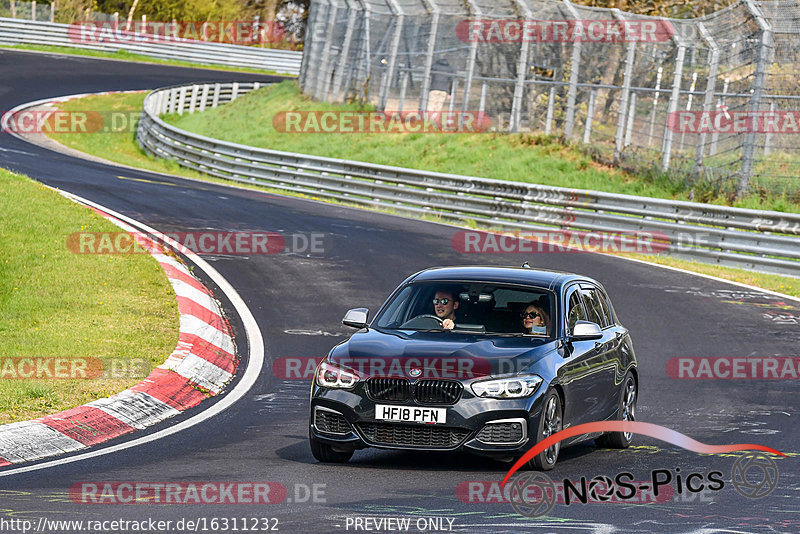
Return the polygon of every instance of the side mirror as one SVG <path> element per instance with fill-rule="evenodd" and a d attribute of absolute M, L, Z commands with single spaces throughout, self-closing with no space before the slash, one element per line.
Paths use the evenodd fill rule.
<path fill-rule="evenodd" d="M 359 329 L 368 327 L 367 326 L 369 310 L 366 308 L 349 309 L 342 320 L 343 325 Z"/>
<path fill-rule="evenodd" d="M 603 335 L 600 326 L 593 322 L 580 320 L 574 325 L 570 340 L 579 341 L 600 339 Z"/>

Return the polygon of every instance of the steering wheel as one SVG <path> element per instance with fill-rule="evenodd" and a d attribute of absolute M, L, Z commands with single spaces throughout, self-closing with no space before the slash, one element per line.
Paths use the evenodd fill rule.
<path fill-rule="evenodd" d="M 437 316 L 432 314 L 422 314 L 424 315 L 419 315 L 411 319 L 400 325 L 399 329 L 431 329 L 435 328 L 444 329 L 443 324 L 443 320 Z M 431 323 L 435 323 L 435 325 L 431 325 Z"/>

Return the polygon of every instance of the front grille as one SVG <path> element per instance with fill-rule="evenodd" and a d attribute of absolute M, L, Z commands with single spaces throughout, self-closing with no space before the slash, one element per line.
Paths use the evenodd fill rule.
<path fill-rule="evenodd" d="M 315 416 L 314 425 L 317 430 L 322 433 L 337 434 L 346 434 L 350 432 L 351 428 L 345 417 L 338 413 L 317 408 L 315 411 Z"/>
<path fill-rule="evenodd" d="M 410 383 L 407 379 L 397 378 L 371 378 L 367 380 L 366 385 L 369 396 L 376 400 L 389 401 L 406 401 L 410 399 L 412 395 L 412 388 Z"/>
<path fill-rule="evenodd" d="M 370 397 L 376 400 L 401 402 L 411 400 L 412 396 L 419 404 L 455 404 L 459 399 L 463 390 L 462 383 L 451 380 L 420 380 L 413 385 L 406 378 L 369 378 L 366 383 L 367 391 Z"/>
<path fill-rule="evenodd" d="M 477 436 L 478 440 L 485 443 L 516 443 L 522 440 L 523 436 L 523 425 L 519 422 L 508 422 L 504 423 L 486 424 Z"/>
<path fill-rule="evenodd" d="M 431 448 L 454 448 L 461 444 L 469 434 L 469 430 L 458 428 L 451 428 L 428 425 L 395 424 L 381 423 L 357 423 L 357 426 L 367 441 L 379 445 L 391 445 L 408 447 Z"/>
<path fill-rule="evenodd" d="M 455 404 L 460 398 L 463 388 L 462 383 L 449 380 L 420 380 L 415 385 L 415 389 L 414 394 L 417 401 L 424 404 Z"/>

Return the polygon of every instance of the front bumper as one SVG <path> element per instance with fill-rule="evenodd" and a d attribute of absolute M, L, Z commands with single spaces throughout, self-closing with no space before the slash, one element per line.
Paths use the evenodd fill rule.
<path fill-rule="evenodd" d="M 487 399 L 475 397 L 466 382 L 460 399 L 453 405 L 419 403 L 413 400 L 400 402 L 376 401 L 369 397 L 363 383 L 359 383 L 353 390 L 331 389 L 314 386 L 311 399 L 310 432 L 314 438 L 342 450 L 370 447 L 400 450 L 418 450 L 465 451 L 490 457 L 507 458 L 524 453 L 535 443 L 542 407 L 542 401 L 546 387 L 543 383 L 532 397 L 521 399 Z M 412 407 L 426 406 L 446 409 L 446 423 L 431 425 L 419 423 L 399 423 L 375 420 L 375 404 L 389 404 Z M 317 420 L 317 411 L 340 414 L 347 424 L 321 424 L 319 429 L 316 422 L 329 420 L 326 415 L 323 420 Z M 520 428 L 521 434 L 507 431 L 511 428 Z M 490 427 L 492 431 L 484 430 L 487 425 L 503 425 Z M 332 414 L 330 420 L 337 420 Z"/>

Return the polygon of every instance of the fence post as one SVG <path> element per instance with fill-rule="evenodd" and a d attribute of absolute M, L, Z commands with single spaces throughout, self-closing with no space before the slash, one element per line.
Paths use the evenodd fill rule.
<path fill-rule="evenodd" d="M 750 115 L 757 113 L 760 108 L 767 67 L 770 60 L 768 50 L 772 45 L 772 32 L 770 26 L 753 0 L 745 0 L 746 6 L 758 23 L 760 30 L 760 35 L 757 64 L 753 84 L 753 89 L 749 107 Z M 754 156 L 756 133 L 751 127 L 745 135 L 742 156 L 742 164 L 736 190 L 737 197 L 741 197 L 748 192 Z"/>
<path fill-rule="evenodd" d="M 686 48 L 683 42 L 679 42 L 677 54 L 671 95 L 668 107 L 665 129 L 662 159 L 662 170 L 669 170 L 671 155 L 673 132 L 669 127 L 669 116 L 676 111 L 679 103 L 681 81 Z"/>
<path fill-rule="evenodd" d="M 328 95 L 328 100 L 333 101 L 344 101 L 344 97 L 341 93 L 342 83 L 344 72 L 347 67 L 352 39 L 356 23 L 356 12 L 355 5 L 348 5 L 349 14 L 347 23 L 347 27 L 337 69 L 335 75 L 334 79 L 332 95 Z"/>
<path fill-rule="evenodd" d="M 33 0 L 31 4 L 31 19 L 32 21 L 36 21 L 36 0 Z"/>
<path fill-rule="evenodd" d="M 582 41 L 578 39 L 572 43 L 572 50 L 569 82 L 565 123 L 565 136 L 568 140 L 573 134 L 575 119 L 575 108 L 577 93 L 577 85 L 579 77 L 582 46 Z M 573 19 L 577 22 L 581 20 L 579 14 L 573 4 L 568 0 L 564 0 L 564 4 Z"/>
<path fill-rule="evenodd" d="M 770 145 L 772 137 L 772 130 L 768 129 L 765 136 L 764 149 L 764 156 L 768 156 L 771 151 Z M 776 106 L 775 100 L 771 100 L 770 105 L 770 116 L 774 118 Z"/>
<path fill-rule="evenodd" d="M 11 14 L 11 18 L 16 18 L 16 9 L 15 0 L 10 0 L 10 6 Z"/>
<path fill-rule="evenodd" d="M 523 94 L 525 81 L 527 77 L 527 71 L 529 51 L 529 39 L 521 38 L 520 51 L 517 64 L 517 78 L 514 91 L 509 128 L 510 133 L 519 131 Z M 533 19 L 531 12 L 526 3 L 522 0 L 515 0 L 520 9 L 528 20 Z"/>
<path fill-rule="evenodd" d="M 726 112 L 725 99 L 724 95 L 727 93 L 729 85 L 730 79 L 729 77 L 724 78 L 722 94 L 718 100 L 717 107 L 719 112 Z M 712 134 L 711 143 L 709 149 L 709 155 L 714 155 L 717 151 L 718 140 L 719 134 L 716 128 Z"/>
<path fill-rule="evenodd" d="M 53 0 L 50 5 L 50 14 L 49 21 L 54 24 L 54 15 L 56 7 L 56 0 Z"/>
<path fill-rule="evenodd" d="M 319 0 L 316 2 L 312 2 L 311 6 L 315 14 L 313 20 L 313 24 L 309 21 L 310 26 L 312 30 L 309 35 L 311 41 L 308 47 L 304 47 L 303 57 L 305 62 L 307 57 L 307 65 L 303 82 L 303 93 L 312 97 L 316 97 L 316 88 L 322 75 L 322 68 L 320 59 L 321 53 L 321 49 L 325 44 L 327 37 L 325 34 L 326 28 L 324 15 L 334 8 L 327 0 Z M 323 12 L 322 6 L 326 8 Z"/>
<path fill-rule="evenodd" d="M 183 115 L 187 90 L 187 86 L 182 86 L 179 91 L 178 107 L 177 111 L 179 115 Z"/>
<path fill-rule="evenodd" d="M 693 100 L 693 94 L 696 87 L 696 83 L 698 75 L 697 72 L 693 72 L 692 78 L 692 82 L 690 88 L 687 100 L 686 111 L 691 111 L 692 104 Z M 685 132 L 681 130 L 681 135 L 679 145 L 679 151 L 683 151 L 684 146 Z"/>
<path fill-rule="evenodd" d="M 620 108 L 619 106 L 615 144 L 615 149 L 613 155 L 613 159 L 614 163 L 619 163 L 624 142 L 624 131 L 626 123 L 627 110 L 630 92 L 632 70 L 635 57 L 635 49 L 636 45 L 635 41 L 630 41 L 627 46 L 627 50 L 621 95 Z M 623 22 L 626 20 L 623 14 L 620 10 L 615 8 L 612 12 L 615 18 Z"/>
<path fill-rule="evenodd" d="M 458 78 L 453 78 L 451 86 L 451 95 L 456 95 L 458 88 Z M 455 100 L 454 96 L 450 98 L 449 106 L 448 110 L 450 114 L 454 113 L 455 109 Z"/>
<path fill-rule="evenodd" d="M 212 103 L 212 108 L 214 108 L 218 107 L 221 90 L 221 84 L 219 83 L 215 83 L 214 93 Z"/>
<path fill-rule="evenodd" d="M 593 88 L 590 93 L 590 96 L 587 111 L 587 117 L 586 119 L 583 137 L 583 144 L 589 144 L 590 140 L 594 111 L 597 93 L 597 89 Z"/>
<path fill-rule="evenodd" d="M 627 117 L 627 121 L 625 134 L 624 139 L 624 146 L 627 146 L 631 144 L 633 127 L 635 119 L 636 99 L 636 92 L 632 91 L 630 95 L 629 107 Z"/>
<path fill-rule="evenodd" d="M 709 60 L 709 73 L 707 79 L 703 105 L 703 113 L 710 116 L 713 104 L 713 97 L 718 69 L 720 51 L 715 39 L 711 35 L 703 23 L 698 22 L 697 26 L 701 34 L 708 44 L 710 49 Z M 694 165 L 692 175 L 695 180 L 699 178 L 702 169 L 707 135 L 706 131 L 701 131 L 698 139 Z"/>
<path fill-rule="evenodd" d="M 331 79 L 330 71 L 328 69 L 331 44 L 332 44 L 336 18 L 338 11 L 338 7 L 335 0 L 331 0 L 326 33 L 320 62 L 316 66 L 317 72 L 316 87 L 313 97 L 320 100 L 325 98 L 328 90 Z"/>
<path fill-rule="evenodd" d="M 206 109 L 207 101 L 209 90 L 209 84 L 205 83 L 203 85 L 199 109 L 200 113 Z"/>
<path fill-rule="evenodd" d="M 479 114 L 483 114 L 485 110 L 486 97 L 487 91 L 487 82 L 484 81 L 482 84 L 479 105 Z"/>
<path fill-rule="evenodd" d="M 421 91 L 419 99 L 419 110 L 426 111 L 428 106 L 428 95 L 430 88 L 430 80 L 437 37 L 440 14 L 438 7 L 433 0 L 426 0 L 427 6 L 432 12 L 431 28 L 427 46 Z"/>
<path fill-rule="evenodd" d="M 397 111 L 402 112 L 403 111 L 405 96 L 406 96 L 407 86 L 409 74 L 408 72 L 404 72 L 401 77 L 401 82 L 400 93 Z"/>
<path fill-rule="evenodd" d="M 199 85 L 193 83 L 192 87 L 189 105 L 189 113 L 194 113 L 196 109 Z"/>
<path fill-rule="evenodd" d="M 474 74 L 477 53 L 478 39 L 471 41 L 470 46 L 468 60 L 465 78 L 462 103 L 462 111 L 466 111 L 468 106 L 470 89 L 471 91 L 472 78 Z M 473 2 L 475 1 L 465 0 L 467 5 L 470 9 L 477 17 L 481 17 L 482 13 L 478 5 Z M 452 100 L 456 99 L 456 94 L 455 91 L 452 95 Z"/>
<path fill-rule="evenodd" d="M 549 135 L 552 130 L 552 123 L 554 111 L 555 91 L 556 91 L 555 86 L 551 86 L 549 91 L 548 106 L 546 115 L 545 128 L 545 135 Z"/>
<path fill-rule="evenodd" d="M 387 103 L 390 86 L 395 73 L 397 62 L 397 57 L 404 24 L 404 15 L 396 0 L 388 0 L 395 16 L 395 31 L 393 35 L 392 40 L 389 59 L 386 71 L 382 80 L 382 85 L 380 90 L 378 108 L 383 112 Z"/>

